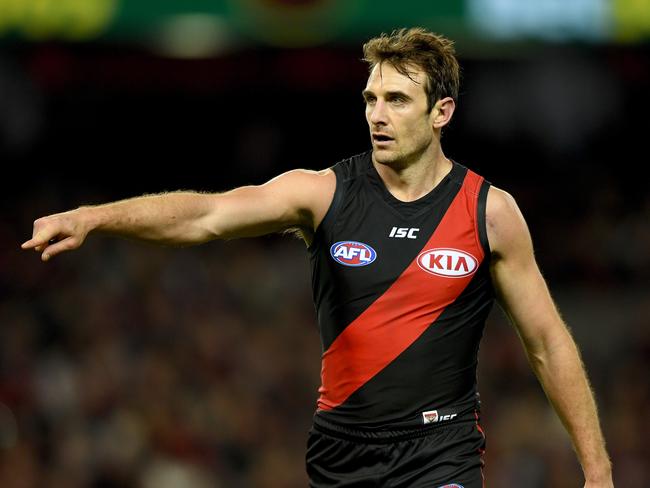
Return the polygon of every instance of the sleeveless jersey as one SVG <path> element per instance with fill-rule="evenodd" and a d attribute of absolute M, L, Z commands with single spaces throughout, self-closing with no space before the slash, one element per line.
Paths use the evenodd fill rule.
<path fill-rule="evenodd" d="M 494 297 L 489 270 L 489 249 L 485 224 L 485 209 L 489 182 L 455 161 L 451 170 L 430 193 L 413 202 L 401 202 L 388 191 L 372 163 L 370 151 L 337 163 L 333 168 L 336 178 L 336 189 L 331 204 L 309 247 L 313 294 L 322 344 L 321 383 L 315 418 L 335 425 L 374 429 L 388 429 L 419 425 L 455 417 L 478 409 L 476 370 L 479 344 Z"/>

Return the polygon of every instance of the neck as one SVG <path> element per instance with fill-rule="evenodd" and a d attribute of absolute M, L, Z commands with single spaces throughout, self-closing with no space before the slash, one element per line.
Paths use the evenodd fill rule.
<path fill-rule="evenodd" d="M 448 174 L 452 167 L 451 161 L 445 157 L 439 145 L 433 154 L 424 154 L 411 164 L 393 165 L 377 163 L 373 154 L 373 163 L 379 175 L 389 192 L 397 199 L 406 202 L 417 200 L 430 192 Z"/>

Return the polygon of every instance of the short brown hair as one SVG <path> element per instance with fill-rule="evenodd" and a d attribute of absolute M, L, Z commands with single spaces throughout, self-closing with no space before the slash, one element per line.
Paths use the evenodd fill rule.
<path fill-rule="evenodd" d="M 378 37 L 371 39 L 363 45 L 364 61 L 368 62 L 371 70 L 377 65 L 385 61 L 389 63 L 400 73 L 411 78 L 413 64 L 423 70 L 426 75 L 427 82 L 424 88 L 428 99 L 428 109 L 431 110 L 437 101 L 445 97 L 451 97 L 456 101 L 458 97 L 460 78 L 460 68 L 456 57 L 452 41 L 442 36 L 428 31 L 420 27 L 395 30 L 389 35 L 383 33 Z"/>

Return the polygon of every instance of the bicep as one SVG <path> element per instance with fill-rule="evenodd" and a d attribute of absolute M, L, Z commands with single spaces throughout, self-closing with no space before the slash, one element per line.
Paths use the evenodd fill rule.
<path fill-rule="evenodd" d="M 278 176 L 263 185 L 241 187 L 224 193 L 210 195 L 209 210 L 200 223 L 209 232 L 217 238 L 226 239 L 257 236 L 281 231 L 293 227 L 310 229 L 331 200 L 334 191 L 335 177 L 331 170 L 320 171 L 294 170 Z"/>
<path fill-rule="evenodd" d="M 564 336 L 566 330 L 553 301 L 545 281 L 535 260 L 531 236 L 523 216 L 513 198 L 503 191 L 491 188 L 488 196 L 487 213 L 487 223 L 488 237 L 492 251 L 491 274 L 499 302 L 518 332 L 527 350 L 533 353 L 552 347 L 551 342 Z"/>

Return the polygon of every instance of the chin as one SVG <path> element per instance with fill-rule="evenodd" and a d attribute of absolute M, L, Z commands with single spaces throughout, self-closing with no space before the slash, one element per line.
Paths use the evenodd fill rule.
<path fill-rule="evenodd" d="M 373 151 L 374 158 L 378 162 L 383 163 L 391 161 L 398 159 L 398 155 L 395 151 L 384 149 L 379 149 L 374 146 Z"/>
<path fill-rule="evenodd" d="M 376 163 L 396 168 L 403 166 L 403 157 L 398 153 L 394 151 L 378 149 L 373 149 L 373 158 Z"/>

